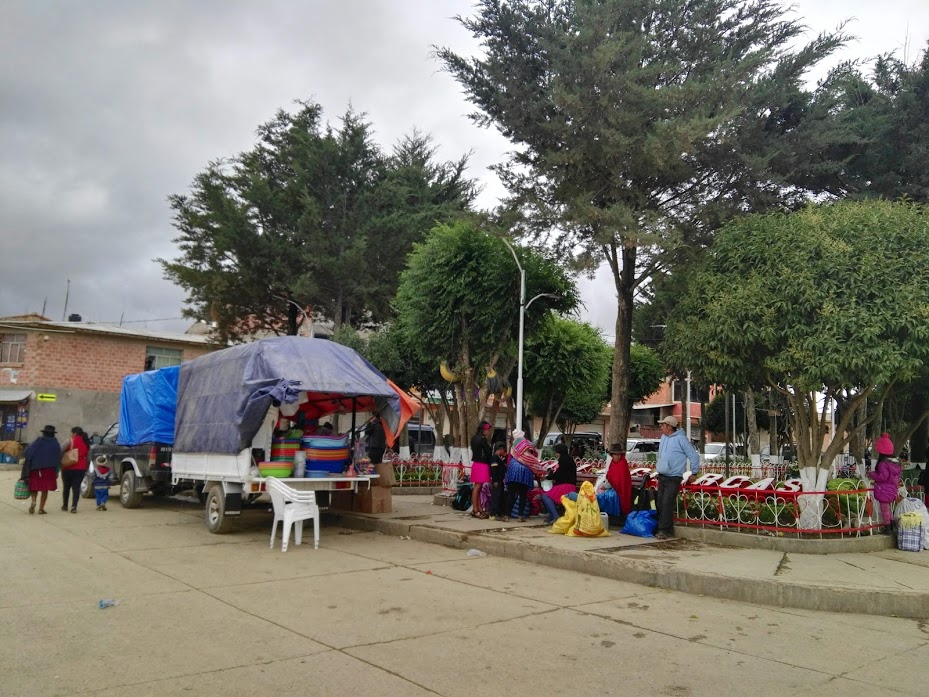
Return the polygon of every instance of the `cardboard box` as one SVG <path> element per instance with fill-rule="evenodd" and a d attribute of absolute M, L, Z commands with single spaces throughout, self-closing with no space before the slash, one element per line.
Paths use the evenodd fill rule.
<path fill-rule="evenodd" d="M 373 487 L 368 490 L 359 490 L 354 496 L 353 510 L 356 512 L 369 513 L 388 513 L 392 511 L 392 493 L 389 488 L 379 487 Z"/>
<path fill-rule="evenodd" d="M 330 493 L 329 508 L 334 510 L 351 511 L 353 510 L 354 500 L 354 495 L 352 491 L 334 491 Z"/>
<path fill-rule="evenodd" d="M 384 463 L 375 465 L 375 473 L 380 477 L 376 480 L 374 480 L 374 485 L 378 487 L 389 488 L 396 486 L 397 484 L 395 472 L 393 465 L 389 463 Z"/>

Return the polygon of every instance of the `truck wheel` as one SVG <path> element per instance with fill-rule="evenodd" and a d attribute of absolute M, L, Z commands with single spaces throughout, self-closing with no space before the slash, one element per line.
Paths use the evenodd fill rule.
<path fill-rule="evenodd" d="M 225 492 L 222 484 L 214 484 L 209 490 L 206 497 L 205 510 L 205 514 L 206 526 L 211 533 L 218 534 L 223 534 L 229 532 L 232 528 L 234 524 L 234 519 L 225 515 Z"/>
<path fill-rule="evenodd" d="M 130 468 L 125 471 L 122 476 L 120 486 L 120 501 L 123 507 L 128 509 L 139 508 L 142 503 L 142 494 L 135 491 L 136 483 L 136 476 L 134 471 Z"/>
<path fill-rule="evenodd" d="M 81 481 L 80 490 L 80 497 L 86 499 L 94 498 L 94 490 L 92 478 L 89 474 L 86 474 Z"/>

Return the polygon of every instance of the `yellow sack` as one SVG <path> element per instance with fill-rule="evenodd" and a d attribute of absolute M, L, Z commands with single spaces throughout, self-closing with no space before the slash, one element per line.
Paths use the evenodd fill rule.
<path fill-rule="evenodd" d="M 901 514 L 899 522 L 899 527 L 902 529 L 910 529 L 919 528 L 923 523 L 923 517 L 918 513 L 912 512 Z"/>
<path fill-rule="evenodd" d="M 585 481 L 581 487 L 576 504 L 576 518 L 573 526 L 565 533 L 569 536 L 584 537 L 597 537 L 610 536 L 609 532 L 604 529 L 595 491 L 593 486 L 589 481 Z"/>
<path fill-rule="evenodd" d="M 570 528 L 574 525 L 576 517 L 576 503 L 564 495 L 561 499 L 561 504 L 565 509 L 565 513 L 557 520 L 553 524 L 549 532 L 553 534 L 566 534 Z"/>

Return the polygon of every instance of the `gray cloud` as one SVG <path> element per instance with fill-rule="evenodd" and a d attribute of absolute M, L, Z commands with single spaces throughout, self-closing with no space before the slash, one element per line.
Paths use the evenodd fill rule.
<path fill-rule="evenodd" d="M 472 174 L 486 182 L 480 205 L 491 207 L 503 191 L 487 170 L 508 147 L 496 132 L 477 129 L 465 117 L 470 110 L 457 85 L 431 58 L 431 45 L 449 45 L 462 52 L 474 51 L 476 45 L 450 17 L 470 13 L 470 3 L 459 0 L 392 2 L 318 0 L 314 2 L 204 0 L 151 2 L 6 0 L 0 8 L 0 231 L 2 238 L 0 315 L 40 310 L 46 297 L 51 318 L 61 316 L 66 278 L 72 279 L 69 309 L 97 322 L 179 317 L 184 294 L 165 280 L 152 258 L 175 254 L 166 195 L 184 191 L 195 173 L 209 161 L 249 148 L 257 125 L 298 98 L 314 98 L 323 105 L 330 119 L 336 120 L 349 104 L 367 113 L 385 147 L 414 127 L 434 134 L 442 156 L 452 158 L 473 149 Z M 922 47 L 929 27 L 929 9 L 923 1 L 805 0 L 796 4 L 814 31 L 833 28 L 843 17 L 859 16 L 850 29 L 864 38 L 851 55 L 868 55 L 902 46 L 908 26 L 914 51 Z M 616 300 L 608 274 L 599 273 L 594 281 L 582 281 L 588 317 L 612 336 Z M 162 329 L 183 329 L 185 322 L 152 324 Z"/>

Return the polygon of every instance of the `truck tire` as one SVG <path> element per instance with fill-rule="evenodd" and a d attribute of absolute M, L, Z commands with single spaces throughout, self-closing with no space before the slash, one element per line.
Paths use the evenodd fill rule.
<path fill-rule="evenodd" d="M 94 489 L 92 476 L 88 473 L 82 479 L 80 487 L 80 497 L 86 499 L 94 498 Z"/>
<path fill-rule="evenodd" d="M 123 507 L 129 509 L 139 508 L 142 503 L 142 493 L 135 492 L 136 482 L 136 473 L 130 468 L 123 473 L 120 484 L 120 501 Z"/>
<path fill-rule="evenodd" d="M 211 486 L 207 492 L 205 506 L 205 520 L 207 528 L 211 533 L 218 534 L 224 534 L 229 532 L 234 526 L 234 518 L 225 515 L 226 499 L 224 488 L 219 482 Z"/>

